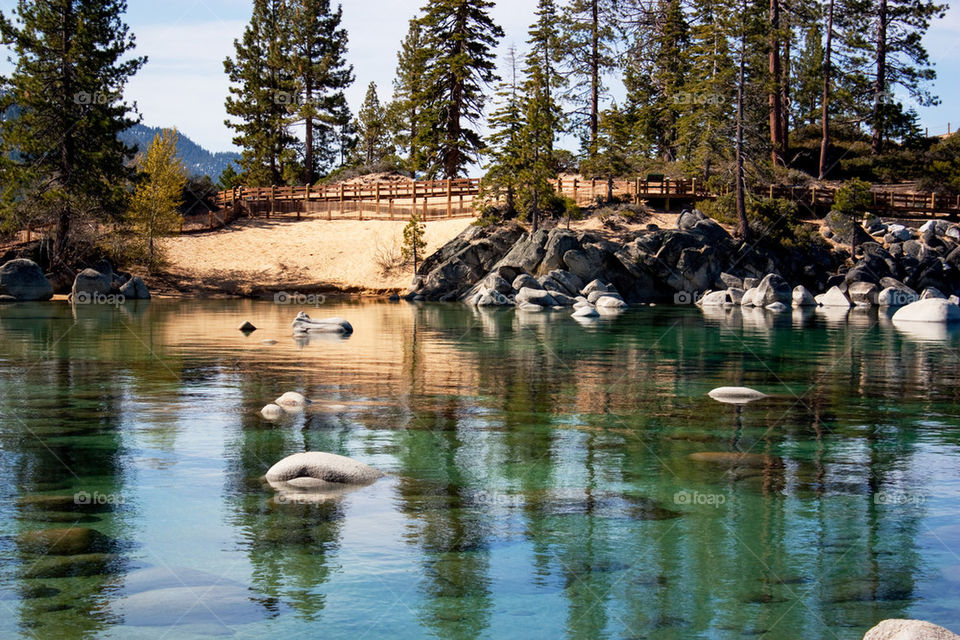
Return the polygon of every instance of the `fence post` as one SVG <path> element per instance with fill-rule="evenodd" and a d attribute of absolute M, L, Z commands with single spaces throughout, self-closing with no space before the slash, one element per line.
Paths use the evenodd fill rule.
<path fill-rule="evenodd" d="M 459 202 L 458 211 L 459 215 L 463 215 L 463 208 L 464 196 L 462 192 L 459 195 Z"/>
<path fill-rule="evenodd" d="M 423 199 L 422 210 L 422 219 L 424 222 L 427 220 L 428 212 L 428 197 L 425 196 Z"/>
<path fill-rule="evenodd" d="M 446 181 L 447 208 L 447 218 L 452 218 L 452 181 L 449 177 Z"/>
<path fill-rule="evenodd" d="M 414 180 L 412 183 L 412 198 L 413 208 L 415 209 L 416 204 L 417 200 L 417 182 Z"/>
<path fill-rule="evenodd" d="M 389 200 L 389 217 L 391 221 L 394 220 L 394 198 L 391 197 Z"/>
<path fill-rule="evenodd" d="M 591 205 L 596 199 L 595 191 L 596 187 L 596 179 L 592 177 L 591 182 L 591 186 L 590 195 Z"/>
<path fill-rule="evenodd" d="M 691 195 L 695 197 L 697 196 L 697 180 L 696 178 L 692 178 L 691 183 Z"/>
<path fill-rule="evenodd" d="M 375 189 L 376 189 L 375 196 L 376 202 L 375 206 L 376 210 L 376 217 L 379 217 L 380 211 L 381 187 L 380 182 L 377 182 Z"/>
<path fill-rule="evenodd" d="M 665 194 L 665 211 L 668 212 L 670 211 L 670 179 L 665 177 L 662 184 L 662 188 Z"/>
<path fill-rule="evenodd" d="M 931 192 L 930 201 L 931 212 L 934 213 L 936 212 L 936 194 Z"/>
<path fill-rule="evenodd" d="M 578 195 L 578 180 L 577 178 L 573 178 L 573 199 L 575 203 L 579 204 Z"/>
<path fill-rule="evenodd" d="M 342 181 L 339 185 L 338 193 L 339 205 L 339 214 L 342 218 L 344 211 L 344 184 Z"/>
<path fill-rule="evenodd" d="M 275 215 L 276 207 L 276 186 L 272 184 L 271 188 L 270 203 L 270 213 L 268 217 Z"/>

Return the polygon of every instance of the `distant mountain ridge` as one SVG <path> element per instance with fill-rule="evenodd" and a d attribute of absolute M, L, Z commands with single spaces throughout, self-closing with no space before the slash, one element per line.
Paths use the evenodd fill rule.
<path fill-rule="evenodd" d="M 177 147 L 179 157 L 187 168 L 192 177 L 209 176 L 215 184 L 224 170 L 232 164 L 237 169 L 236 163 L 240 157 L 240 153 L 230 152 L 211 152 L 205 149 L 180 132 Z M 137 124 L 120 134 L 120 139 L 127 145 L 136 145 L 142 153 L 146 151 L 156 135 L 161 132 L 161 128 Z"/>

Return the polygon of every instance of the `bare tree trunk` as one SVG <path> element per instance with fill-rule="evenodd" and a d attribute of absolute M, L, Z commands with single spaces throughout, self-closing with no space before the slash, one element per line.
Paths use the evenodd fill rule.
<path fill-rule="evenodd" d="M 786 18 L 786 31 L 787 35 L 783 43 L 783 55 L 781 67 L 781 80 L 780 84 L 781 100 L 781 157 L 786 165 L 789 154 L 790 124 L 790 93 L 791 71 L 791 33 L 789 13 Z"/>
<path fill-rule="evenodd" d="M 885 136 L 885 128 L 883 108 L 886 96 L 886 62 L 887 44 L 888 10 L 887 0 L 879 0 L 877 20 L 877 39 L 876 43 L 877 53 L 874 104 L 873 103 L 871 153 L 875 156 L 880 154 Z"/>
<path fill-rule="evenodd" d="M 741 24 L 741 35 L 737 91 L 736 134 L 736 206 L 739 225 L 738 236 L 744 242 L 749 242 L 749 225 L 746 214 L 745 192 L 744 157 L 743 145 L 744 139 L 744 95 L 746 44 L 746 38 L 745 25 Z M 746 6 L 743 7 L 744 15 L 746 12 Z"/>
<path fill-rule="evenodd" d="M 592 25 L 590 70 L 591 74 L 590 121 L 590 155 L 592 156 L 596 151 L 599 126 L 599 76 L 600 72 L 599 49 L 599 13 L 598 0 L 593 0 L 591 4 L 592 16 Z"/>
<path fill-rule="evenodd" d="M 783 158 L 781 154 L 783 142 L 782 121 L 783 104 L 781 95 L 782 75 L 780 52 L 780 0 L 770 0 L 769 17 L 770 24 L 769 57 L 769 70 L 770 78 L 769 103 L 770 109 L 769 118 L 771 149 L 771 161 L 774 166 L 783 165 Z"/>
<path fill-rule="evenodd" d="M 828 7 L 827 26 L 823 76 L 821 125 L 822 133 L 819 166 L 819 180 L 826 179 L 827 167 L 827 157 L 829 142 L 830 127 L 829 118 L 829 106 L 832 69 L 831 59 L 832 53 L 832 41 L 834 6 L 834 0 L 830 0 Z"/>
<path fill-rule="evenodd" d="M 304 173 L 306 185 L 312 186 L 318 177 L 315 171 L 314 144 L 314 126 L 312 116 L 308 115 L 305 120 L 306 129 L 305 134 L 305 171 Z M 308 101 L 312 101 L 312 78 L 305 78 L 304 100 Z"/>
<path fill-rule="evenodd" d="M 69 129 L 67 129 L 60 146 L 60 180 L 65 189 L 65 199 L 61 204 L 57 217 L 56 234 L 51 265 L 54 269 L 67 266 L 67 256 L 70 242 L 71 224 L 73 212 L 70 202 L 70 184 L 72 184 L 75 159 L 74 140 Z M 73 69 L 68 61 L 70 57 L 69 51 L 73 33 L 70 29 L 75 21 L 72 1 L 61 5 L 62 19 L 61 43 L 62 47 L 60 54 L 62 91 L 66 104 L 70 104 L 74 99 Z"/>

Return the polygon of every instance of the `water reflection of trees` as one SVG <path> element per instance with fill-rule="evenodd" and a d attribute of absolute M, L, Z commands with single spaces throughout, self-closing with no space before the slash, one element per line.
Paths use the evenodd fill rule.
<path fill-rule="evenodd" d="M 915 550 L 922 509 L 878 504 L 878 494 L 927 491 L 911 469 L 920 445 L 918 415 L 949 423 L 960 392 L 954 347 L 898 334 L 879 316 L 835 318 L 731 311 L 705 318 L 685 310 L 645 310 L 583 328 L 560 313 L 531 317 L 452 306 L 357 306 L 347 312 L 358 327 L 381 328 L 382 336 L 362 330 L 347 342 L 316 343 L 272 352 L 213 340 L 223 329 L 216 304 L 183 313 L 183 307 L 158 305 L 144 316 L 84 316 L 65 339 L 59 332 L 72 318 L 0 320 L 6 357 L 31 362 L 38 350 L 50 351 L 50 358 L 18 379 L 3 379 L 4 449 L 13 469 L 9 484 L 34 493 L 77 484 L 55 459 L 66 460 L 81 478 L 100 477 L 106 490 L 124 490 L 123 402 L 208 385 L 235 385 L 244 409 L 227 443 L 226 497 L 258 591 L 290 603 L 303 619 L 321 619 L 344 533 L 345 503 L 279 504 L 258 482 L 269 465 L 293 451 L 312 449 L 367 456 L 395 472 L 396 505 L 409 522 L 404 537 L 419 557 L 417 616 L 421 625 L 438 637 L 474 637 L 489 632 L 503 597 L 493 568 L 495 555 L 528 544 L 531 555 L 512 555 L 551 615 L 545 619 L 556 631 L 576 636 L 726 633 L 732 636 L 774 628 L 820 638 L 825 625 L 867 627 L 878 618 L 905 614 L 917 592 L 922 563 Z M 295 388 L 323 403 L 349 403 L 347 410 L 317 411 L 272 426 L 254 411 L 283 391 Z M 714 403 L 704 393 L 725 383 L 758 387 L 776 397 L 741 408 Z M 729 467 L 691 462 L 689 454 L 705 451 L 750 453 L 763 462 Z M 680 489 L 728 496 L 722 508 L 676 505 L 672 496 Z M 53 389 L 32 415 L 22 416 L 11 399 L 31 395 L 31 389 Z M 93 524 L 119 541 L 133 537 L 114 513 Z M 174 447 L 177 428 L 160 416 L 157 445 Z M 955 429 L 923 432 L 942 445 L 957 445 Z M 106 580 L 76 601 L 81 611 L 104 593 Z M 25 420 L 43 439 L 30 441 L 7 415 Z M 24 624 L 49 616 L 26 603 L 20 611 Z M 89 612 L 80 624 L 94 633 L 103 623 Z M 133 326 L 138 339 L 120 339 Z"/>

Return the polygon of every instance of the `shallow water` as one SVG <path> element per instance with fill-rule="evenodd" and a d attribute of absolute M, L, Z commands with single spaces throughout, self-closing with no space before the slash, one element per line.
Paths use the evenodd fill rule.
<path fill-rule="evenodd" d="M 907 334 L 893 328 L 884 313 L 799 314 L 645 307 L 582 327 L 564 313 L 475 312 L 459 305 L 325 304 L 310 314 L 346 316 L 357 330 L 349 339 L 320 337 L 296 343 L 288 330 L 297 307 L 250 301 L 158 301 L 121 307 L 71 307 L 64 303 L 0 307 L 0 637 L 330 637 L 827 638 L 856 639 L 881 618 L 914 616 L 960 630 L 959 338 L 954 332 Z M 372 486 L 320 504 L 278 497 L 260 478 L 276 460 L 302 450 L 325 450 L 357 458 L 390 473 Z M 257 412 L 288 389 L 314 399 L 307 412 L 270 423 Z M 752 386 L 772 396 L 740 407 L 716 402 L 705 394 L 723 384 Z M 57 555 L 38 544 L 36 530 L 72 526 L 96 531 L 53 532 Z M 261 328 L 247 337 L 235 330 L 246 319 Z"/>

